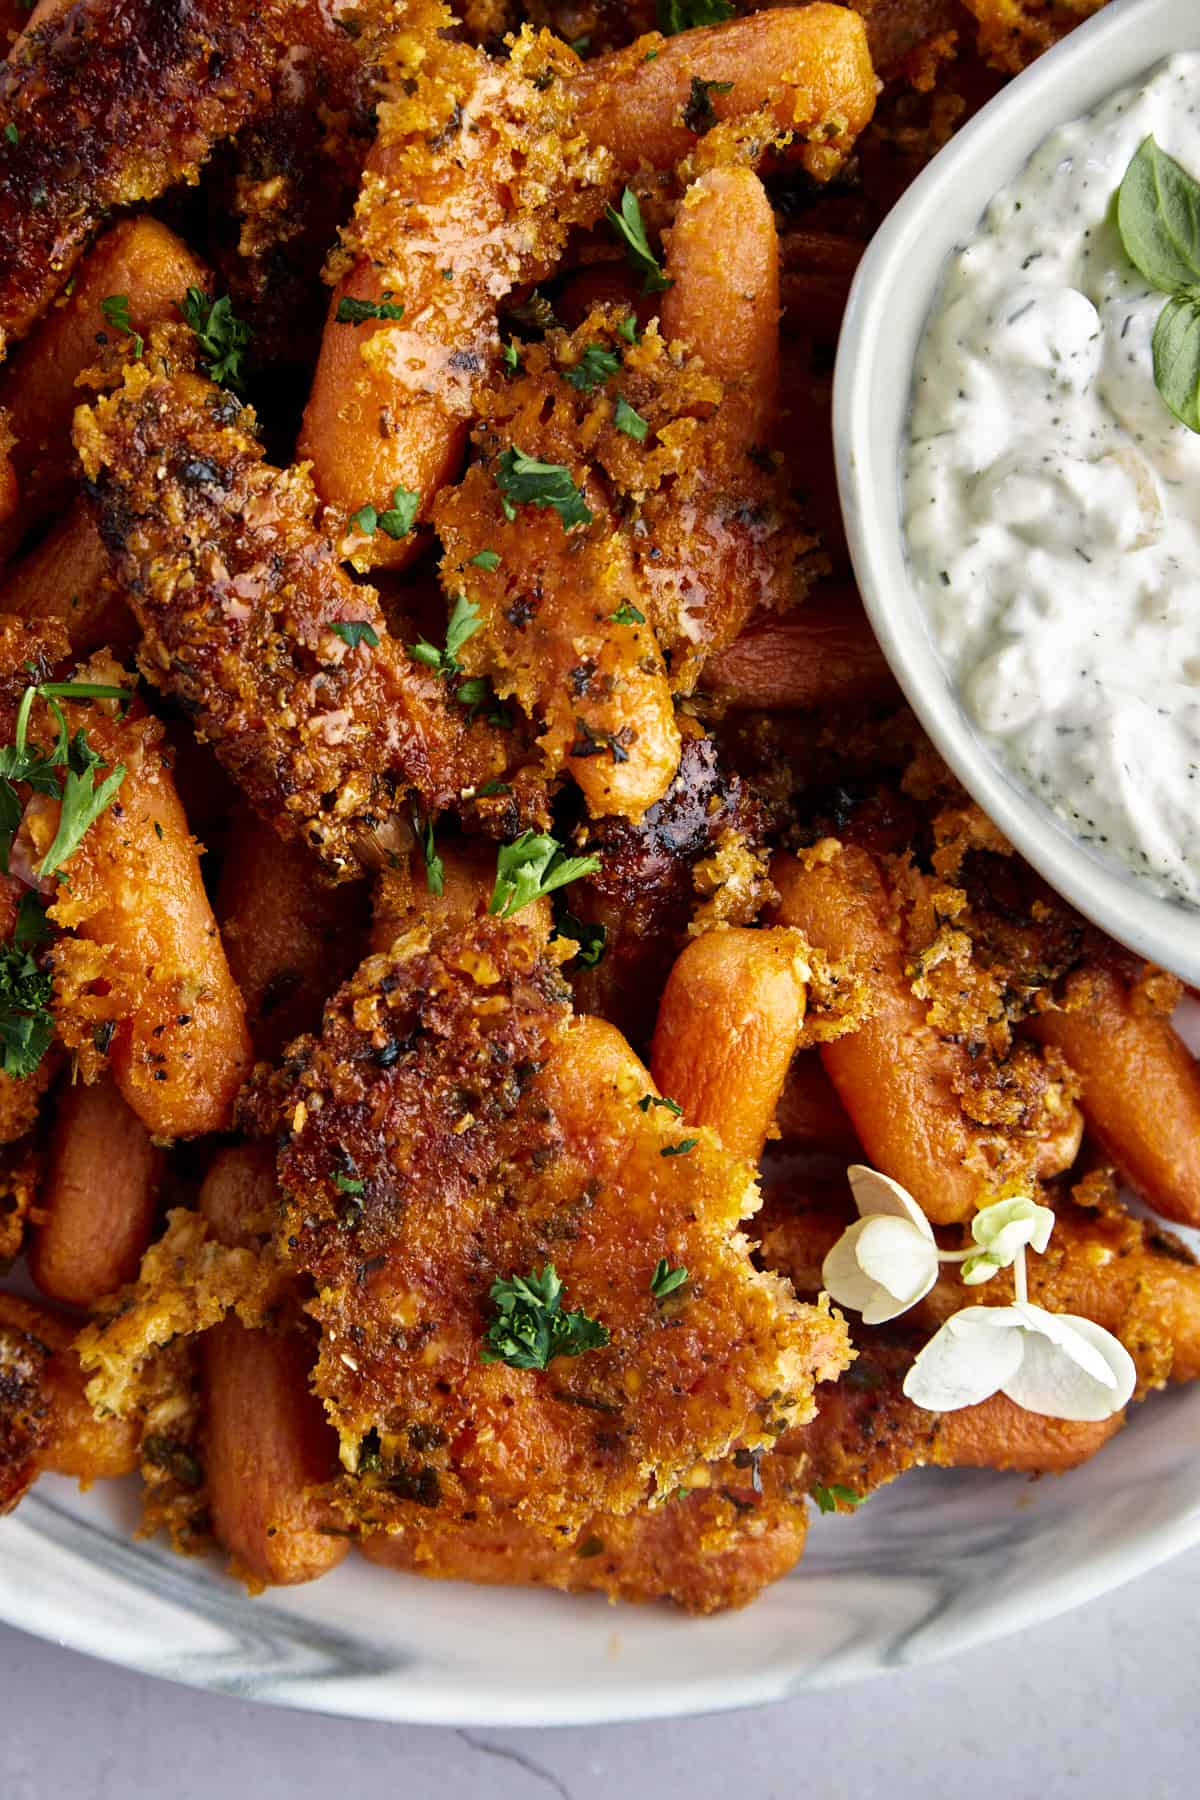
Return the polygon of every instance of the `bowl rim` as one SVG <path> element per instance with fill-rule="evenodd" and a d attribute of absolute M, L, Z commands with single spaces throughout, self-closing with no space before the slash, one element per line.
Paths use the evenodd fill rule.
<path fill-rule="evenodd" d="M 932 160 L 889 212 L 867 247 L 852 286 L 838 344 L 833 391 L 833 435 L 839 497 L 856 579 L 872 627 L 911 708 L 946 763 L 1019 853 L 1082 914 L 1113 937 L 1194 984 L 1200 983 L 1200 910 L 1155 894 L 1136 877 L 1084 846 L 1049 809 L 1009 773 L 968 720 L 932 640 L 907 564 L 899 472 L 900 433 L 907 417 L 914 355 L 949 255 L 1052 130 L 1089 111 L 1171 54 L 1200 46 L 1200 20 L 1194 0 L 1119 0 L 1083 24 L 1001 90 Z"/>

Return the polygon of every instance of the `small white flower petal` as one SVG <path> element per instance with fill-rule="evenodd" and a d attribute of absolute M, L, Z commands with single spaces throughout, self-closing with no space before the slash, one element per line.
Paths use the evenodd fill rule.
<path fill-rule="evenodd" d="M 822 1284 L 836 1304 L 861 1314 L 877 1296 L 876 1284 L 860 1269 L 856 1254 L 857 1241 L 869 1221 L 860 1219 L 846 1229 L 827 1254 L 822 1267 Z"/>
<path fill-rule="evenodd" d="M 993 1254 L 999 1266 L 1009 1267 L 1019 1250 L 1029 1245 L 1039 1253 L 1044 1252 L 1056 1219 L 1053 1212 L 1025 1197 L 992 1203 L 974 1216 L 971 1227 L 973 1239 Z"/>
<path fill-rule="evenodd" d="M 1044 1315 L 1041 1321 L 1023 1332 L 1024 1353 L 1020 1366 L 1004 1385 L 1003 1392 L 1025 1410 L 1070 1421 L 1100 1421 L 1123 1409 L 1136 1386 L 1136 1372 L 1131 1356 L 1114 1336 L 1089 1320 L 1070 1315 Z M 1046 1319 L 1054 1319 L 1053 1329 L 1046 1330 Z M 1026 1310 L 1041 1314 L 1042 1309 L 1030 1307 Z"/>
<path fill-rule="evenodd" d="M 934 1235 L 926 1216 L 913 1198 L 899 1183 L 866 1165 L 851 1165 L 846 1170 L 855 1203 L 861 1218 L 880 1214 L 905 1218 L 933 1243 Z"/>
<path fill-rule="evenodd" d="M 1017 1321 L 1009 1320 L 1010 1329 L 996 1329 L 997 1322 L 991 1315 L 1012 1312 L 1009 1308 L 974 1307 L 951 1316 L 919 1354 L 905 1377 L 903 1393 L 918 1406 L 934 1412 L 946 1412 L 981 1403 L 1004 1386 L 1019 1369 L 1023 1353 L 1022 1332 L 1011 1328 Z M 987 1329 L 979 1329 L 976 1315 L 987 1315 Z"/>
<path fill-rule="evenodd" d="M 871 1324 L 883 1323 L 913 1306 L 930 1291 L 937 1278 L 938 1260 L 936 1244 L 922 1235 L 906 1218 L 876 1215 L 864 1220 L 855 1245 L 855 1254 L 860 1270 L 876 1284 L 877 1294 L 871 1304 L 863 1309 L 864 1322 Z"/>

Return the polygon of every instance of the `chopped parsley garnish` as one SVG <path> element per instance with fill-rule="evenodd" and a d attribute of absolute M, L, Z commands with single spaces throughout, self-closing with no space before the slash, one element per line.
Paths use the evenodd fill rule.
<path fill-rule="evenodd" d="M 625 247 L 627 260 L 643 276 L 643 292 L 648 293 L 664 291 L 674 283 L 664 275 L 658 260 L 650 249 L 637 197 L 627 186 L 622 193 L 620 212 L 610 206 L 606 207 L 605 216 Z"/>
<path fill-rule="evenodd" d="M 588 392 L 601 385 L 617 372 L 620 366 L 619 355 L 596 343 L 588 343 L 576 364 L 564 372 L 564 379 L 581 392 Z"/>
<path fill-rule="evenodd" d="M 604 956 L 608 929 L 603 924 L 593 924 L 581 920 L 569 911 L 564 910 L 556 916 L 555 927 L 559 936 L 571 939 L 579 946 L 574 960 L 577 965 L 588 968 L 597 966 Z"/>
<path fill-rule="evenodd" d="M 30 891 L 23 895 L 18 906 L 12 941 L 15 946 L 25 948 L 42 944 L 50 940 L 52 933 L 45 916 L 44 906 L 38 895 Z"/>
<path fill-rule="evenodd" d="M 671 1267 L 667 1258 L 663 1257 L 659 1259 L 652 1276 L 650 1284 L 651 1295 L 656 1300 L 664 1299 L 684 1285 L 688 1279 L 689 1272 L 685 1266 Z"/>
<path fill-rule="evenodd" d="M 364 1191 L 365 1183 L 363 1179 L 347 1175 L 337 1170 L 333 1175 L 333 1185 L 341 1193 L 352 1196 L 361 1196 Z"/>
<path fill-rule="evenodd" d="M 51 975 L 39 968 L 29 948 L 13 942 L 0 947 L 0 1067 L 5 1075 L 15 1079 L 25 1079 L 36 1070 L 49 1046 L 53 1032 L 53 1018 L 48 1008 L 54 988 Z"/>
<path fill-rule="evenodd" d="M 640 335 L 637 328 L 637 320 L 635 315 L 631 314 L 624 318 L 617 327 L 617 334 L 632 346 L 640 342 Z"/>
<path fill-rule="evenodd" d="M 508 344 L 503 347 L 501 354 L 501 365 L 505 374 L 511 376 L 521 372 L 523 365 L 515 342 L 511 340 Z"/>
<path fill-rule="evenodd" d="M 609 615 L 609 621 L 624 624 L 645 624 L 645 615 L 630 602 L 624 602 Z"/>
<path fill-rule="evenodd" d="M 621 395 L 617 396 L 614 413 L 614 424 L 616 429 L 636 440 L 641 441 L 645 439 L 649 428 L 648 423 Z"/>
<path fill-rule="evenodd" d="M 461 665 L 457 659 L 459 650 L 481 627 L 482 622 L 476 604 L 460 593 L 456 598 L 448 621 L 445 648 L 439 649 L 422 638 L 416 644 L 407 646 L 410 657 L 448 679 L 461 672 Z"/>
<path fill-rule="evenodd" d="M 657 0 L 656 19 L 660 31 L 669 36 L 690 30 L 727 21 L 734 16 L 734 8 L 729 0 Z"/>
<path fill-rule="evenodd" d="M 502 1362 L 516 1369 L 545 1370 L 554 1356 L 577 1356 L 610 1343 L 609 1330 L 582 1311 L 564 1312 L 561 1306 L 562 1285 L 553 1264 L 547 1264 L 542 1271 L 494 1281 L 488 1293 L 497 1310 L 484 1336 L 481 1360 L 485 1363 Z"/>
<path fill-rule="evenodd" d="M 144 347 L 144 339 L 133 328 L 129 314 L 129 297 L 125 294 L 114 294 L 101 299 L 100 310 L 107 324 L 120 334 L 133 339 L 133 353 L 136 361 L 142 358 Z"/>
<path fill-rule="evenodd" d="M 422 820 L 414 813 L 413 826 L 425 865 L 427 890 L 438 897 L 443 894 L 445 873 L 443 860 L 436 851 L 433 824 L 431 819 Z"/>
<path fill-rule="evenodd" d="M 688 1154 L 695 1148 L 699 1141 L 696 1137 L 682 1139 L 676 1144 L 663 1147 L 659 1153 L 662 1158 L 681 1156 Z"/>
<path fill-rule="evenodd" d="M 243 379 L 242 359 L 253 337 L 251 326 L 235 317 L 229 296 L 211 298 L 201 287 L 189 286 L 179 308 L 184 321 L 193 331 L 206 361 L 206 372 L 213 381 L 239 388 Z"/>
<path fill-rule="evenodd" d="M 82 729 L 71 738 L 58 700 L 63 697 L 78 701 L 101 698 L 130 700 L 132 691 L 103 684 L 76 682 L 47 682 L 27 687 L 18 708 L 14 744 L 0 750 L 0 868 L 6 872 L 12 841 L 25 809 L 14 784 L 20 782 L 60 800 L 60 815 L 56 835 L 36 871 L 41 878 L 55 874 L 77 849 L 88 828 L 113 801 L 127 771 L 119 764 L 97 785 L 95 771 L 101 766 L 101 756 L 90 748 Z M 47 753 L 27 741 L 30 712 L 36 697 L 45 701 L 59 724 L 57 742 Z"/>
<path fill-rule="evenodd" d="M 494 571 L 499 565 L 502 559 L 499 553 L 489 548 L 480 551 L 469 559 L 469 565 L 479 567 L 489 571 Z"/>
<path fill-rule="evenodd" d="M 333 621 L 330 626 L 331 631 L 340 638 L 352 649 L 364 642 L 371 648 L 378 648 L 380 640 L 374 628 L 368 621 Z"/>
<path fill-rule="evenodd" d="M 678 1102 L 667 1096 L 658 1096 L 647 1093 L 637 1102 L 638 1108 L 643 1112 L 647 1114 L 651 1107 L 667 1109 L 674 1117 L 683 1117 L 683 1108 Z"/>
<path fill-rule="evenodd" d="M 811 1490 L 811 1495 L 821 1513 L 831 1513 L 839 1510 L 839 1503 L 853 1508 L 863 1504 L 867 1497 L 848 1487 L 837 1484 L 825 1485 L 817 1484 Z"/>
<path fill-rule="evenodd" d="M 8 122 L 4 128 L 4 136 L 6 140 L 10 145 L 15 146 L 19 144 L 20 136 L 17 126 L 13 122 Z"/>
<path fill-rule="evenodd" d="M 585 58 L 591 46 L 591 34 L 584 34 L 568 42 L 568 46 L 578 57 Z"/>
<path fill-rule="evenodd" d="M 536 461 L 514 446 L 500 454 L 494 478 L 507 506 L 506 517 L 513 518 L 516 504 L 529 504 L 541 507 L 552 507 L 559 513 L 564 529 L 590 522 L 593 516 L 566 466 Z"/>
<path fill-rule="evenodd" d="M 351 523 L 364 535 L 372 537 L 378 528 L 396 541 L 408 535 L 413 528 L 420 500 L 420 494 L 398 486 L 393 490 L 392 505 L 380 513 L 371 503 L 366 503 L 351 516 Z"/>
<path fill-rule="evenodd" d="M 491 915 L 509 918 L 536 899 L 583 877 L 597 872 L 601 866 L 599 856 L 569 857 L 554 837 L 527 831 L 511 844 L 501 847 L 498 854 L 496 879 L 488 910 Z"/>
<path fill-rule="evenodd" d="M 697 135 L 703 135 L 717 123 L 717 116 L 710 97 L 711 93 L 726 94 L 732 90 L 733 83 L 729 81 L 706 80 L 692 76 L 690 96 L 682 112 L 682 124 Z"/>
<path fill-rule="evenodd" d="M 381 301 L 344 296 L 339 299 L 335 314 L 335 322 L 349 324 L 354 328 L 369 320 L 385 320 L 398 321 L 403 317 L 405 309 L 403 304 L 393 302 L 390 297 L 392 290 L 385 290 Z"/>

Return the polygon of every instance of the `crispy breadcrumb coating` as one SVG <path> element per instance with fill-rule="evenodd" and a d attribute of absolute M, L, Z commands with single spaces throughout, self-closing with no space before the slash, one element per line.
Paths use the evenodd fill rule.
<path fill-rule="evenodd" d="M 345 1474 L 337 1501 L 349 1518 L 383 1527 L 511 1515 L 545 1533 L 576 1529 L 597 1509 L 621 1513 L 682 1483 L 695 1463 L 770 1444 L 787 1421 L 808 1416 L 814 1379 L 842 1365 L 844 1328 L 825 1306 L 797 1308 L 785 1283 L 754 1276 L 738 1223 L 759 1204 L 752 1168 L 724 1151 L 710 1132 L 638 1107 L 651 1079 L 616 1031 L 596 1020 L 572 1021 L 562 979 L 535 937 L 486 919 L 463 931 L 416 928 L 368 961 L 327 1007 L 322 1038 L 298 1040 L 281 1072 L 256 1095 L 258 1122 L 283 1129 L 278 1171 L 286 1209 L 276 1248 L 293 1269 L 311 1275 L 322 1342 L 314 1383 L 339 1434 Z M 565 1287 L 564 1307 L 601 1321 L 611 1341 L 576 1357 L 556 1357 L 545 1371 L 481 1361 L 492 1284 L 551 1264 Z M 655 1301 L 650 1280 L 660 1256 L 689 1269 L 688 1285 L 668 1302 Z"/>
<path fill-rule="evenodd" d="M 312 521 L 316 501 L 305 464 L 281 471 L 264 462 L 252 412 L 227 392 L 192 374 L 169 374 L 169 352 L 130 365 L 122 387 L 76 416 L 76 435 L 98 521 L 144 635 L 140 664 L 149 679 L 179 699 L 261 816 L 282 833 L 308 842 L 338 879 L 357 874 L 392 813 L 406 812 L 414 789 L 423 810 L 434 814 L 506 773 L 510 741 L 483 721 L 472 722 L 438 677 L 415 662 L 390 637 L 373 588 L 354 584 Z M 480 801 L 480 810 L 507 823 L 514 801 Z"/>

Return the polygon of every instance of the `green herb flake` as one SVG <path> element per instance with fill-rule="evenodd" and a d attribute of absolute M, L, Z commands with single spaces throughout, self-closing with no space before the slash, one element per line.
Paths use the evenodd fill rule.
<path fill-rule="evenodd" d="M 599 856 L 569 857 L 554 837 L 527 831 L 511 844 L 502 846 L 498 853 L 496 879 L 488 910 L 490 915 L 509 918 L 540 897 L 600 869 Z"/>
<path fill-rule="evenodd" d="M 242 360 L 253 337 L 253 331 L 247 323 L 236 318 L 228 295 L 214 298 L 197 286 L 189 286 L 183 300 L 178 303 L 182 317 L 194 333 L 203 356 L 208 359 L 205 364 L 206 372 L 213 381 L 235 388 L 241 387 L 243 376 Z"/>
<path fill-rule="evenodd" d="M 645 615 L 635 606 L 629 602 L 623 602 L 609 616 L 610 621 L 621 624 L 640 625 L 645 624 Z"/>
<path fill-rule="evenodd" d="M 708 132 L 717 122 L 717 116 L 710 97 L 713 93 L 725 95 L 732 90 L 733 83 L 729 81 L 706 80 L 693 76 L 691 80 L 690 96 L 682 112 L 682 122 L 685 128 L 700 136 Z"/>
<path fill-rule="evenodd" d="M 646 437 L 649 428 L 648 421 L 640 415 L 621 395 L 617 396 L 614 412 L 614 424 L 616 429 L 638 441 L 643 441 Z"/>
<path fill-rule="evenodd" d="M 659 30 L 668 36 L 730 20 L 734 15 L 734 8 L 729 0 L 656 0 L 656 18 Z"/>
<path fill-rule="evenodd" d="M 510 377 L 520 372 L 523 367 L 516 343 L 511 340 L 503 348 L 501 354 L 501 366 L 505 375 Z"/>
<path fill-rule="evenodd" d="M 545 1370 L 553 1358 L 560 1355 L 577 1356 L 610 1343 L 609 1330 L 582 1311 L 564 1312 L 561 1306 L 562 1285 L 552 1262 L 539 1273 L 532 1269 L 529 1275 L 495 1280 L 488 1293 L 497 1311 L 484 1336 L 481 1360 L 485 1363 L 502 1362 L 516 1369 Z"/>
<path fill-rule="evenodd" d="M 374 535 L 378 525 L 378 513 L 373 505 L 366 503 L 350 516 L 350 523 L 357 531 L 369 538 Z"/>
<path fill-rule="evenodd" d="M 425 866 L 427 891 L 436 896 L 441 896 L 444 891 L 445 870 L 443 860 L 436 851 L 433 822 L 429 819 L 422 820 L 414 813 L 413 824 Z"/>
<path fill-rule="evenodd" d="M 593 515 L 565 465 L 538 462 L 514 446 L 501 454 L 497 461 L 495 479 L 501 493 L 506 518 L 513 520 L 517 503 L 555 508 L 565 529 L 591 522 Z"/>
<path fill-rule="evenodd" d="M 623 191 L 619 212 L 610 205 L 605 210 L 606 218 L 625 247 L 627 260 L 643 276 L 643 293 L 663 292 L 674 283 L 664 275 L 660 263 L 650 249 L 637 197 L 627 186 Z"/>
<path fill-rule="evenodd" d="M 476 566 L 490 572 L 495 570 L 502 560 L 499 552 L 489 548 L 480 551 L 469 559 L 470 566 Z"/>
<path fill-rule="evenodd" d="M 683 1286 L 688 1280 L 688 1269 L 682 1265 L 672 1268 L 667 1258 L 662 1256 L 657 1263 L 650 1282 L 650 1293 L 657 1302 L 663 1300 Z"/>
<path fill-rule="evenodd" d="M 648 1113 L 651 1107 L 666 1109 L 673 1117 L 683 1117 L 683 1108 L 678 1102 L 667 1096 L 658 1096 L 647 1093 L 641 1097 L 637 1103 L 638 1108 L 644 1113 Z"/>
<path fill-rule="evenodd" d="M 864 1503 L 867 1496 L 859 1494 L 851 1488 L 837 1484 L 825 1485 L 817 1484 L 811 1490 L 811 1495 L 821 1513 L 833 1513 L 844 1507 L 855 1508 Z"/>
<path fill-rule="evenodd" d="M 18 145 L 20 140 L 20 136 L 18 128 L 14 123 L 8 122 L 4 128 L 4 136 L 7 142 L 14 147 Z"/>
<path fill-rule="evenodd" d="M 579 58 L 586 58 L 591 46 L 591 34 L 584 34 L 572 40 L 568 40 L 568 46 Z"/>
<path fill-rule="evenodd" d="M 597 343 L 588 343 L 576 364 L 564 372 L 564 380 L 581 392 L 589 392 L 602 385 L 620 369 L 620 356 Z"/>
<path fill-rule="evenodd" d="M 684 1139 L 673 1145 L 664 1146 L 659 1152 L 660 1156 L 666 1158 L 687 1155 L 699 1144 L 699 1138 L 693 1137 Z"/>
<path fill-rule="evenodd" d="M 378 528 L 391 538 L 398 540 L 408 535 L 413 527 L 420 502 L 420 493 L 398 486 L 394 489 L 390 508 L 377 515 Z"/>
<path fill-rule="evenodd" d="M 385 290 L 381 301 L 344 296 L 339 299 L 334 317 L 336 322 L 349 324 L 355 328 L 367 321 L 376 320 L 398 321 L 404 316 L 405 305 L 391 301 L 391 290 Z"/>
<path fill-rule="evenodd" d="M 633 347 L 641 341 L 637 326 L 636 314 L 629 314 L 617 325 L 617 334 Z"/>
<path fill-rule="evenodd" d="M 607 934 L 607 926 L 582 921 L 571 912 L 564 910 L 556 917 L 555 928 L 559 936 L 570 939 L 578 945 L 574 960 L 576 965 L 587 968 L 596 967 L 601 961 L 605 953 Z"/>
<path fill-rule="evenodd" d="M 481 627 L 482 621 L 475 603 L 460 593 L 455 599 L 448 623 L 445 648 L 439 649 L 422 638 L 416 644 L 407 646 L 409 656 L 448 680 L 462 671 L 457 652 Z"/>
<path fill-rule="evenodd" d="M 133 353 L 136 361 L 142 358 L 144 347 L 144 339 L 133 328 L 129 314 L 129 296 L 124 294 L 113 294 L 101 299 L 100 310 L 107 324 L 120 334 L 129 337 L 133 340 Z"/>
<path fill-rule="evenodd" d="M 51 974 L 40 969 L 28 945 L 20 945 L 15 940 L 0 947 L 0 1070 L 11 1079 L 25 1079 L 37 1069 L 52 1039 L 53 1019 L 49 1009 L 53 991 Z"/>
<path fill-rule="evenodd" d="M 332 1178 L 334 1187 L 341 1193 L 352 1196 L 360 1196 L 364 1193 L 365 1183 L 363 1179 L 350 1176 L 339 1171 L 334 1173 Z"/>
<path fill-rule="evenodd" d="M 378 648 L 380 641 L 377 633 L 372 625 L 366 621 L 353 621 L 339 620 L 330 623 L 330 630 L 353 650 L 364 642 L 371 648 Z"/>

